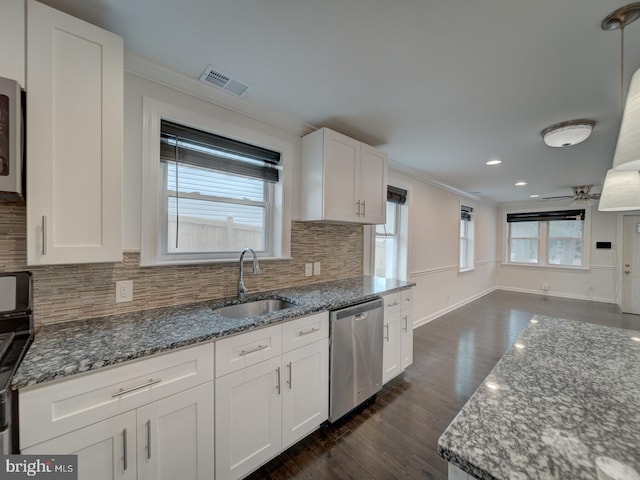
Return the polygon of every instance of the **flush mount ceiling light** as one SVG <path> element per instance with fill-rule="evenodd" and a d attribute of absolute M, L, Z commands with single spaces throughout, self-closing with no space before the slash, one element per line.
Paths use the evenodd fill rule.
<path fill-rule="evenodd" d="M 565 147 L 575 145 L 584 141 L 590 136 L 592 130 L 595 125 L 595 121 L 586 119 L 577 119 L 558 123 L 544 129 L 541 133 L 545 144 L 551 147 Z"/>

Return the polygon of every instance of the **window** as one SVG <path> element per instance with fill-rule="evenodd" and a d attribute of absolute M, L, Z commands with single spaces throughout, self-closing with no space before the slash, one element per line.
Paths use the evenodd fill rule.
<path fill-rule="evenodd" d="M 402 233 L 404 229 L 402 227 L 406 223 L 403 214 L 403 206 L 406 202 L 408 191 L 392 186 L 388 186 L 386 212 L 386 223 L 383 225 L 375 225 L 374 275 L 380 277 L 397 278 L 402 279 L 407 275 L 403 272 L 406 268 L 406 258 L 402 259 L 402 253 L 407 251 L 404 242 Z"/>
<path fill-rule="evenodd" d="M 163 253 L 238 252 L 247 246 L 262 254 L 269 251 L 268 225 L 270 206 L 273 202 L 272 183 L 277 183 L 279 176 L 278 168 L 280 157 L 279 153 L 260 148 L 162 120 L 160 155 L 163 195 L 162 214 L 164 227 L 163 240 Z"/>
<path fill-rule="evenodd" d="M 197 263 L 215 261 L 236 261 L 242 248 L 251 247 L 263 258 L 287 258 L 290 251 L 290 210 L 283 197 L 290 189 L 286 166 L 290 162 L 295 146 L 289 142 L 150 99 L 144 98 L 142 218 L 141 239 L 141 266 L 171 263 Z"/>
<path fill-rule="evenodd" d="M 474 230 L 473 207 L 461 205 L 460 210 L 460 234 L 459 257 L 459 271 L 464 271 L 473 270 L 474 266 Z"/>
<path fill-rule="evenodd" d="M 587 264 L 584 250 L 585 222 L 585 210 L 565 210 L 561 211 L 518 213 L 507 214 L 508 232 L 508 263 L 528 264 L 550 266 L 583 267 Z"/>

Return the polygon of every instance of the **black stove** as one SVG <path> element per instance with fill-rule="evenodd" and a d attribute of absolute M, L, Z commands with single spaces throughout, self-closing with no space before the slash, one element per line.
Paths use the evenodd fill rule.
<path fill-rule="evenodd" d="M 30 272 L 16 272 L 14 273 L 0 273 L 0 454 L 19 453 L 18 439 L 17 408 L 17 394 L 11 390 L 12 379 L 33 340 L 32 295 L 32 278 Z"/>

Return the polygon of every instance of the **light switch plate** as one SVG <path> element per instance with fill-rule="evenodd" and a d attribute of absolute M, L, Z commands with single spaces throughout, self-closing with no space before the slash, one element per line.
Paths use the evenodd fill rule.
<path fill-rule="evenodd" d="M 314 262 L 313 267 L 313 275 L 316 276 L 320 275 L 321 271 L 321 266 L 320 262 Z"/>
<path fill-rule="evenodd" d="M 313 275 L 313 264 L 311 263 L 306 263 L 305 266 L 305 276 L 308 277 Z"/>

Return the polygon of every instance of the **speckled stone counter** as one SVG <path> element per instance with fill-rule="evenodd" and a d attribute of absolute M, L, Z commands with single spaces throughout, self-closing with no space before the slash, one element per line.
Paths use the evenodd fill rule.
<path fill-rule="evenodd" d="M 263 293 L 249 299 L 281 298 L 295 304 L 294 307 L 268 314 L 240 319 L 229 319 L 213 313 L 213 309 L 239 302 L 233 300 L 204 302 L 179 306 L 43 326 L 38 333 L 33 344 L 13 380 L 14 389 L 36 384 L 178 348 L 211 340 L 311 314 L 373 299 L 383 294 L 408 288 L 416 284 L 397 280 L 367 276 Z"/>
<path fill-rule="evenodd" d="M 596 465 L 620 462 L 626 466 L 626 475 L 617 478 L 638 479 L 634 474 L 640 472 L 640 332 L 542 316 L 536 316 L 483 382 L 439 439 L 439 453 L 452 464 L 475 477 L 482 479 L 586 479 L 609 478 L 598 476 Z"/>

